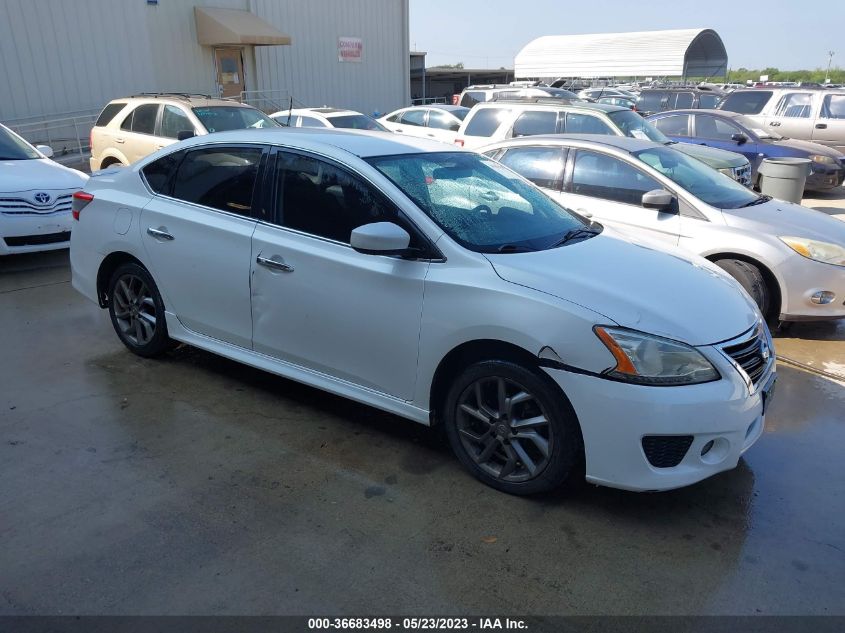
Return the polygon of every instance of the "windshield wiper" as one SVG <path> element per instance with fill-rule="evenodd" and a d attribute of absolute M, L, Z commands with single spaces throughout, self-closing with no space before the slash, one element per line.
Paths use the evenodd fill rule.
<path fill-rule="evenodd" d="M 761 196 L 747 203 L 740 206 L 739 208 L 743 208 L 763 204 L 771 200 L 772 200 L 772 196 L 766 195 L 761 195 Z"/>
<path fill-rule="evenodd" d="M 549 248 L 555 248 L 566 244 L 577 239 L 587 239 L 595 236 L 601 233 L 601 229 L 586 227 L 581 227 L 572 229 L 565 234 L 559 241 L 551 245 Z"/>
<path fill-rule="evenodd" d="M 527 252 L 532 252 L 536 250 L 522 245 L 508 243 L 510 244 L 504 244 L 498 247 L 497 250 L 498 253 L 504 253 Z"/>

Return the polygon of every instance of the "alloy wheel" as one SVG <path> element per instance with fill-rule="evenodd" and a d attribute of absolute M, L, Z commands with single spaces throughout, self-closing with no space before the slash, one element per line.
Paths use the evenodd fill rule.
<path fill-rule="evenodd" d="M 154 337 L 156 329 L 156 313 L 155 302 L 151 291 L 140 277 L 127 273 L 118 278 L 113 290 L 113 308 L 114 318 L 123 335 L 133 344 L 139 346 L 147 345 Z"/>

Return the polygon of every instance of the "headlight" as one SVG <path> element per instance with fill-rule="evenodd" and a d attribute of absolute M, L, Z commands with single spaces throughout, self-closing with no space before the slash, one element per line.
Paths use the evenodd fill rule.
<path fill-rule="evenodd" d="M 807 258 L 824 263 L 845 266 L 845 247 L 835 244 L 805 238 L 785 236 L 781 236 L 778 238 L 797 253 Z"/>
<path fill-rule="evenodd" d="M 829 156 L 823 155 L 810 155 L 808 158 L 814 162 L 818 163 L 834 165 L 838 164 L 837 160 Z"/>
<path fill-rule="evenodd" d="M 684 343 L 627 329 L 602 326 L 595 326 L 594 331 L 617 361 L 615 366 L 604 371 L 606 375 L 629 382 L 646 385 L 688 385 L 709 382 L 719 379 L 720 375 L 710 362 L 697 350 Z"/>
<path fill-rule="evenodd" d="M 728 176 L 732 178 L 734 177 L 734 172 L 733 168 L 722 168 L 717 170 L 719 171 L 719 172 Z"/>

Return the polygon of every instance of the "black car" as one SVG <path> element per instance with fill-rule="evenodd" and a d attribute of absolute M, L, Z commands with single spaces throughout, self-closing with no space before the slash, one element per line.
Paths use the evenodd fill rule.
<path fill-rule="evenodd" d="M 684 109 L 710 109 L 716 107 L 726 93 L 719 90 L 699 88 L 668 88 L 666 89 L 648 89 L 641 92 L 637 102 L 636 109 L 644 116 L 669 110 Z"/>

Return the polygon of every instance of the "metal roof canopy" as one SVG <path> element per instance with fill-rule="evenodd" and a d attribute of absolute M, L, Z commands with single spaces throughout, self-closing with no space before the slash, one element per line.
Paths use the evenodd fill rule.
<path fill-rule="evenodd" d="M 546 36 L 532 40 L 515 57 L 515 78 L 550 78 L 571 77 L 576 78 L 669 76 L 694 77 L 710 77 L 724 75 L 727 70 L 727 54 L 721 38 L 714 30 L 701 28 L 673 30 L 601 34 Z"/>
<path fill-rule="evenodd" d="M 291 38 L 284 34 L 268 23 L 249 11 L 201 7 L 194 7 L 198 43 L 202 45 L 291 45 Z"/>

